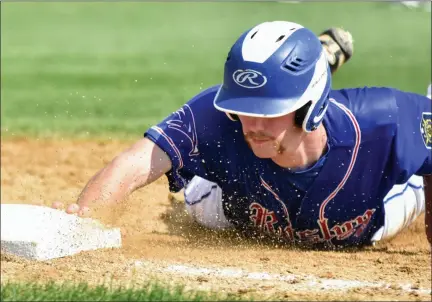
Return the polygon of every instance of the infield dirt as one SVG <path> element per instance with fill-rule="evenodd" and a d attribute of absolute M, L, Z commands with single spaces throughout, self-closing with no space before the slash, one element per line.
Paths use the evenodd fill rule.
<path fill-rule="evenodd" d="M 121 227 L 124 245 L 121 249 L 86 252 L 75 256 L 38 263 L 2 254 L 1 259 L 1 272 L 2 282 L 9 280 L 43 281 L 52 280 L 61 281 L 72 280 L 76 282 L 82 281 L 97 284 L 104 280 L 112 280 L 124 285 L 138 285 L 153 277 L 174 284 L 181 282 L 191 289 L 200 290 L 212 289 L 221 292 L 230 292 L 262 298 L 272 297 L 287 300 L 431 300 L 430 293 L 403 290 L 398 284 L 411 284 L 411 289 L 431 289 L 431 255 L 424 231 L 424 217 L 422 216 L 409 228 L 392 240 L 360 251 L 342 252 L 307 251 L 247 240 L 230 233 L 218 234 L 204 230 L 192 223 L 183 210 L 182 202 L 168 192 L 167 181 L 164 177 L 149 186 L 134 193 L 130 198 L 115 209 L 114 214 L 99 211 L 98 218 L 111 225 Z M 73 202 L 89 179 L 115 156 L 130 145 L 131 141 L 103 140 L 75 140 L 17 139 L 7 138 L 1 142 L 1 203 L 22 203 L 50 205 L 53 201 Z M 191 267 L 220 268 L 241 269 L 248 272 L 265 272 L 275 275 L 297 275 L 297 279 L 281 281 L 274 279 L 263 280 L 223 276 L 209 272 L 205 275 L 179 274 L 165 268 L 175 264 Z M 327 279 L 353 280 L 365 282 L 381 282 L 389 284 L 390 288 L 383 287 L 373 288 L 357 287 L 343 292 L 325 288 L 318 282 L 314 288 L 307 286 L 307 275 Z"/>

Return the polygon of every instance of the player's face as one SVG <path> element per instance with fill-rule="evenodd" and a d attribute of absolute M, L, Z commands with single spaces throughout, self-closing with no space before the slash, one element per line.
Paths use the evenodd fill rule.
<path fill-rule="evenodd" d="M 242 126 L 245 139 L 248 144 L 256 156 L 262 158 L 272 158 L 284 152 L 293 152 L 298 146 L 302 137 L 302 131 L 294 125 L 294 113 L 275 118 L 264 118 L 243 116 L 239 116 Z"/>

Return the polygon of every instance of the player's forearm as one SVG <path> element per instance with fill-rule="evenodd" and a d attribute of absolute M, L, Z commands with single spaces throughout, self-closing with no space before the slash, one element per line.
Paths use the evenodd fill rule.
<path fill-rule="evenodd" d="M 85 206 L 90 207 L 102 204 L 112 204 L 126 199 L 131 193 L 140 188 L 151 183 L 171 169 L 171 163 L 166 154 L 153 143 L 146 139 L 143 139 L 118 156 L 113 161 L 91 178 L 79 196 L 77 203 L 81 206 Z"/>
<path fill-rule="evenodd" d="M 115 160 L 92 177 L 83 190 L 80 195 L 77 203 L 81 206 L 88 206 L 86 207 L 96 206 L 99 204 L 109 204 L 124 200 L 134 191 L 138 188 L 148 183 L 150 173 L 138 173 L 135 169 L 131 171 L 127 169 L 128 163 L 123 161 L 122 159 L 115 159 Z"/>
<path fill-rule="evenodd" d="M 428 176 L 424 176 L 425 192 L 425 218 L 426 232 L 429 243 L 432 245 L 432 175 L 426 175 Z"/>

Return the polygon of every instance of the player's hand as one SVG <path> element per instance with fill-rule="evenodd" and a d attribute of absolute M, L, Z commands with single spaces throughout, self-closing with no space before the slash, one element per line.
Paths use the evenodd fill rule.
<path fill-rule="evenodd" d="M 323 32 L 319 35 L 319 39 L 323 47 L 326 52 L 328 61 L 330 66 L 331 72 L 333 74 L 344 64 L 349 61 L 353 54 L 354 49 L 353 44 L 353 39 L 351 33 L 341 28 L 329 28 Z"/>
<path fill-rule="evenodd" d="M 61 202 L 57 201 L 52 204 L 52 208 L 61 210 L 65 209 L 66 214 L 67 213 L 70 214 L 75 214 L 81 217 L 88 217 L 90 212 L 90 209 L 86 206 L 80 206 L 79 204 L 75 203 L 70 204 L 65 208 L 65 204 Z"/>

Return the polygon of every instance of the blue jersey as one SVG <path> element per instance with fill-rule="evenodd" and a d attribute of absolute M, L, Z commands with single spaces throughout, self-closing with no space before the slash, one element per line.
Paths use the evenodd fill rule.
<path fill-rule="evenodd" d="M 214 108 L 213 100 L 219 85 L 203 91 L 157 125 L 150 128 L 145 135 L 167 153 L 172 162 L 172 169 L 167 175 L 171 191 L 178 192 L 196 175 L 218 184 L 223 191 L 223 204 L 225 215 L 231 223 L 240 228 L 260 231 L 289 242 L 317 245 L 346 246 L 369 244 L 372 236 L 384 223 L 384 197 L 395 184 L 404 184 L 413 175 L 432 174 L 432 158 L 431 153 L 432 141 L 431 100 L 424 96 L 388 88 L 365 88 L 334 90 L 330 92 L 330 104 L 323 123 L 328 135 L 328 146 L 326 154 L 314 165 L 304 170 L 294 171 L 280 167 L 270 159 L 261 159 L 256 157 L 245 141 L 240 122 L 231 121 L 226 114 Z"/>

